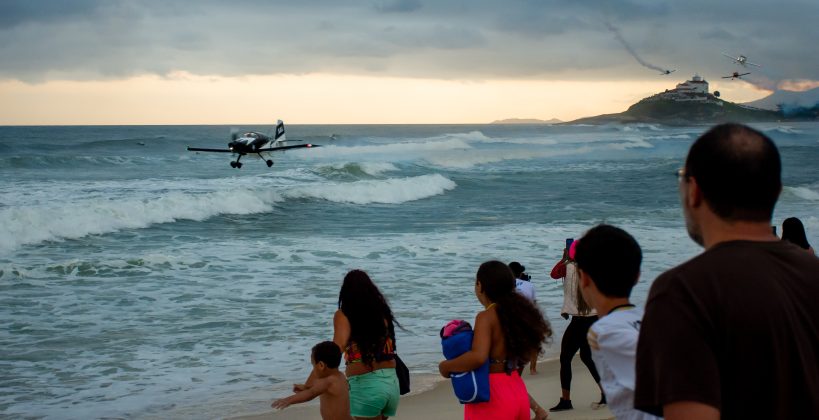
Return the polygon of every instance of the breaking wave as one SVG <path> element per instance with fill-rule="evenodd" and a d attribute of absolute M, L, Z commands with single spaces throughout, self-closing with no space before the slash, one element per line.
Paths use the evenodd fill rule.
<path fill-rule="evenodd" d="M 288 198 L 309 198 L 326 200 L 340 203 L 361 204 L 400 204 L 406 202 L 418 200 L 442 194 L 457 187 L 455 182 L 439 174 L 432 174 L 414 177 L 379 180 L 365 180 L 348 183 L 324 184 L 293 188 L 283 194 Z"/>
<path fill-rule="evenodd" d="M 251 214 L 271 211 L 274 203 L 282 200 L 277 194 L 269 191 L 231 190 L 199 194 L 189 194 L 178 192 L 169 193 L 159 198 L 114 200 L 107 198 L 100 198 L 59 205 L 36 207 L 12 207 L 0 209 L 0 250 L 10 250 L 22 245 L 33 244 L 51 240 L 75 239 L 89 235 L 114 232 L 126 229 L 144 228 L 154 224 L 173 222 L 185 219 L 199 221 L 221 214 Z"/>
<path fill-rule="evenodd" d="M 806 187 L 791 187 L 785 186 L 783 190 L 787 191 L 793 195 L 800 198 L 811 201 L 819 201 L 819 192 L 818 192 Z"/>

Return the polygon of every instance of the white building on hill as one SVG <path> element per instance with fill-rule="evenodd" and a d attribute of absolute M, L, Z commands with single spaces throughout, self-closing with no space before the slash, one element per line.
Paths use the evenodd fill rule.
<path fill-rule="evenodd" d="M 722 106 L 722 102 L 709 93 L 709 83 L 696 73 L 691 79 L 678 84 L 675 89 L 667 90 L 665 92 L 654 95 L 643 100 L 648 101 L 670 100 L 680 102 L 688 102 L 692 101 L 701 102 L 711 102 Z"/>

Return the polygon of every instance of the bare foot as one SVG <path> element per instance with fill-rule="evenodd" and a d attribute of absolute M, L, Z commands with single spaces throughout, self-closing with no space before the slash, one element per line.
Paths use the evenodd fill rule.
<path fill-rule="evenodd" d="M 537 375 L 538 373 L 539 372 L 535 369 L 530 369 L 530 375 Z"/>
<path fill-rule="evenodd" d="M 541 407 L 535 411 L 535 416 L 532 420 L 544 420 L 548 419 L 549 415 L 548 411 Z"/>

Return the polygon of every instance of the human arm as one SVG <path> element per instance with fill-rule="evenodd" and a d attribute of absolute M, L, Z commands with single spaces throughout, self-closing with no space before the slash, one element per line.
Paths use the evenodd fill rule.
<path fill-rule="evenodd" d="M 720 411 L 714 407 L 709 405 L 692 401 L 680 401 L 664 405 L 663 410 L 664 418 L 667 420 L 684 420 L 688 419 L 707 420 L 716 420 L 720 419 Z"/>
<path fill-rule="evenodd" d="M 688 409 L 702 405 L 709 406 L 718 413 L 721 405 L 721 379 L 715 349 L 710 346 L 718 337 L 713 325 L 719 324 L 719 315 L 708 309 L 721 307 L 718 303 L 707 299 L 708 294 L 697 294 L 686 281 L 675 274 L 666 274 L 655 280 L 650 292 L 640 330 L 636 356 L 635 408 L 659 416 L 664 415 L 665 408 L 677 403 L 682 404 L 674 408 Z"/>
<path fill-rule="evenodd" d="M 344 353 L 349 342 L 351 331 L 351 326 L 349 320 L 340 309 L 335 312 L 333 321 L 334 329 L 333 342 L 338 346 L 342 353 Z"/>
<path fill-rule="evenodd" d="M 472 346 L 470 350 L 455 358 L 450 360 L 446 360 L 439 363 L 439 371 L 443 377 L 449 377 L 451 372 L 467 372 L 476 369 L 485 363 L 489 357 L 489 353 L 491 345 L 491 326 L 489 322 L 489 314 L 485 311 L 478 314 L 475 321 L 475 327 L 473 333 L 473 337 Z"/>
<path fill-rule="evenodd" d="M 315 379 L 311 387 L 302 390 L 288 397 L 274 401 L 271 406 L 274 408 L 281 409 L 288 407 L 289 405 L 306 402 L 311 400 L 327 391 L 330 385 L 330 381 L 326 379 Z M 294 385 L 294 391 L 296 388 Z"/>

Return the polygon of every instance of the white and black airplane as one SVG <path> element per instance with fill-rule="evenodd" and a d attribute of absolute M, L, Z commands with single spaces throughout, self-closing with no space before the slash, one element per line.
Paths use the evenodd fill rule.
<path fill-rule="evenodd" d="M 723 52 L 722 55 L 731 59 L 737 64 L 746 67 L 749 65 L 757 67 L 762 67 L 758 64 L 757 64 L 747 61 L 747 57 L 743 55 L 734 56 L 727 54 Z"/>
<path fill-rule="evenodd" d="M 288 141 L 286 138 L 284 124 L 282 120 L 278 120 L 273 138 L 267 135 L 256 132 L 247 132 L 240 135 L 235 132 L 231 132 L 231 140 L 228 144 L 228 149 L 195 148 L 188 146 L 187 151 L 230 153 L 238 155 L 235 161 L 230 161 L 230 166 L 234 168 L 241 168 L 242 164 L 239 160 L 246 155 L 258 155 L 259 158 L 265 161 L 269 168 L 273 165 L 272 159 L 266 159 L 270 152 L 284 151 L 289 149 L 319 147 L 319 145 L 308 144 L 288 145 L 284 145 Z"/>
<path fill-rule="evenodd" d="M 729 76 L 724 76 L 721 78 L 728 79 L 732 79 L 730 80 L 738 79 L 742 79 L 742 76 L 745 76 L 751 74 L 750 72 L 742 73 L 737 72 L 733 72 L 733 74 Z"/>

